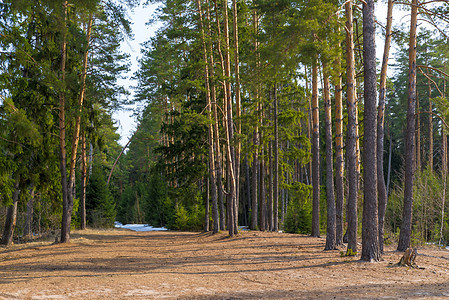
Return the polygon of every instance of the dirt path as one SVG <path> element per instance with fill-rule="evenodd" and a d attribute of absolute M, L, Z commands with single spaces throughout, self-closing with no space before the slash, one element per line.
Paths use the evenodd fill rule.
<path fill-rule="evenodd" d="M 449 298 L 449 251 L 430 249 L 420 249 L 416 262 L 425 270 L 391 266 L 401 258 L 401 253 L 388 251 L 381 263 L 362 263 L 356 258 L 340 257 L 339 251 L 323 251 L 325 239 L 279 233 L 245 232 L 234 238 L 228 238 L 224 232 L 214 236 L 202 233 L 168 232 L 134 232 L 126 230 L 97 231 L 88 230 L 74 233 L 70 244 L 31 243 L 0 250 L 0 299 L 152 299 L 156 298 L 201 299 L 245 299 L 249 298 L 284 299 L 350 299 L 377 298 L 428 299 Z"/>

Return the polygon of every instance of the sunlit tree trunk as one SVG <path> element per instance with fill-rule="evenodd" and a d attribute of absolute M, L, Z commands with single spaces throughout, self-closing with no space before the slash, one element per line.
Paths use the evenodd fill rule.
<path fill-rule="evenodd" d="M 259 228 L 262 232 L 263 231 L 267 230 L 266 221 L 266 213 L 267 209 L 266 202 L 265 176 L 265 161 L 264 146 L 262 142 L 263 138 L 263 135 L 261 131 L 259 136 L 261 143 L 261 147 L 259 161 Z"/>
<path fill-rule="evenodd" d="M 420 108 L 418 91 L 417 90 L 416 101 L 416 134 L 415 138 L 416 142 L 416 154 L 415 152 L 416 158 L 416 169 L 418 170 L 422 170 L 421 150 L 421 133 L 420 128 L 421 130 L 420 113 Z"/>
<path fill-rule="evenodd" d="M 268 218 L 267 226 L 267 230 L 272 232 L 273 228 L 273 176 L 273 170 L 274 166 L 273 157 L 273 142 L 271 139 L 268 146 L 269 148 L 268 160 L 269 162 L 268 170 L 269 174 L 269 193 L 267 207 L 267 220 Z"/>
<path fill-rule="evenodd" d="M 259 159 L 258 155 L 259 139 L 259 135 L 258 124 L 256 124 L 253 133 L 253 144 L 255 149 L 253 154 L 252 171 L 252 178 L 251 182 L 252 190 L 251 219 L 251 223 L 250 227 L 253 231 L 257 228 L 258 224 L 258 216 L 260 207 L 258 205 L 258 197 L 259 191 L 258 187 L 259 169 Z M 258 21 L 258 17 L 256 12 L 254 9 L 253 14 L 253 25 L 254 35 L 257 35 L 259 26 Z M 254 38 L 254 52 L 257 59 L 258 55 L 258 42 L 256 38 Z M 256 87 L 255 98 L 258 102 L 259 95 L 258 90 Z M 256 58 L 256 70 L 258 67 L 258 61 Z M 257 114 L 258 112 L 254 112 Z"/>
<path fill-rule="evenodd" d="M 85 132 L 83 131 L 81 135 L 81 171 L 80 198 L 80 203 L 79 207 L 80 213 L 80 229 L 82 230 L 86 229 L 86 198 L 87 176 L 87 160 L 86 145 L 86 141 Z"/>
<path fill-rule="evenodd" d="M 332 133 L 332 125 L 331 104 L 329 76 L 326 64 L 323 63 L 323 84 L 324 82 L 323 91 L 324 96 L 325 118 L 325 131 L 326 151 L 326 189 L 327 211 L 327 220 L 326 239 L 325 250 L 332 250 L 336 249 L 336 212 L 335 207 L 333 161 L 333 149 L 332 144 L 333 140 Z"/>
<path fill-rule="evenodd" d="M 223 0 L 223 17 L 224 29 L 223 29 L 225 45 L 224 44 L 225 53 L 224 57 L 225 71 L 225 80 L 224 78 L 226 93 L 225 103 L 226 135 L 227 157 L 227 168 L 229 173 L 230 189 L 228 192 L 230 194 L 228 206 L 228 229 L 230 236 L 234 236 L 235 232 L 235 224 L 236 214 L 235 216 L 236 197 L 237 193 L 236 189 L 235 154 L 235 149 L 231 144 L 234 137 L 234 128 L 232 104 L 231 93 L 231 84 L 230 79 L 231 75 L 230 68 L 230 55 L 229 34 L 228 11 L 227 1 Z"/>
<path fill-rule="evenodd" d="M 235 91 L 236 113 L 236 125 L 237 135 L 241 135 L 241 102 L 240 81 L 239 58 L 239 50 L 238 27 L 238 19 L 237 4 L 237 0 L 233 0 L 232 4 L 233 6 L 233 24 L 234 46 L 234 53 L 235 75 Z M 241 146 L 238 138 L 236 145 L 235 152 L 235 165 L 236 187 L 236 200 L 234 204 L 234 214 L 235 218 L 234 223 L 234 231 L 236 235 L 238 232 L 238 213 L 239 203 L 240 179 L 239 181 L 240 173 L 240 158 Z"/>
<path fill-rule="evenodd" d="M 433 158 L 434 154 L 433 133 L 433 115 L 430 113 L 428 115 L 428 124 L 429 122 L 428 128 L 429 144 L 428 161 L 428 165 L 430 170 L 433 170 Z M 432 107 L 431 90 L 431 83 L 429 79 L 428 81 L 428 87 L 429 107 L 428 109 L 431 113 L 433 109 Z"/>
<path fill-rule="evenodd" d="M 342 92 L 342 84 L 341 73 L 337 80 L 337 84 L 335 87 L 335 124 L 336 132 L 335 136 L 336 147 L 335 152 L 336 160 L 335 165 L 336 205 L 336 245 L 338 246 L 343 244 L 343 217 L 344 195 L 344 167 L 343 144 L 343 115 Z M 337 61 L 337 65 L 340 66 L 342 61 L 338 57 Z"/>
<path fill-rule="evenodd" d="M 200 0 L 196 0 L 199 18 L 199 27 L 201 35 L 204 65 L 204 74 L 206 97 L 206 104 L 208 115 L 209 120 L 208 131 L 208 137 L 209 141 L 208 145 L 209 151 L 209 176 L 208 187 L 210 187 L 210 196 L 212 204 L 213 210 L 214 229 L 214 233 L 217 233 L 219 229 L 218 214 L 217 195 L 217 191 L 215 169 L 215 163 L 214 140 L 212 120 L 212 114 L 211 93 L 209 75 L 209 67 L 207 45 L 206 45 L 202 13 L 202 9 Z M 209 232 L 209 201 L 207 201 L 206 209 L 205 224 L 204 230 Z"/>
<path fill-rule="evenodd" d="M 220 230 L 225 230 L 225 214 L 224 195 L 222 177 L 223 179 L 223 163 L 225 154 L 225 150 L 221 156 L 217 156 L 217 177 L 218 195 L 218 199 L 220 210 Z M 222 72 L 222 77 L 225 78 L 225 66 L 222 50 L 221 39 L 222 41 L 221 30 L 221 26 L 219 18 L 218 19 L 219 12 L 217 0 L 213 0 L 216 17 L 217 43 L 217 48 L 220 60 L 220 64 Z M 215 127 L 214 127 L 216 139 L 215 138 L 216 148 L 221 149 L 219 138 L 218 108 L 217 100 L 215 102 L 214 109 Z M 227 90 L 225 82 L 223 81 L 222 87 L 223 85 L 224 103 L 227 98 Z M 218 154 L 221 152 L 215 152 Z"/>
<path fill-rule="evenodd" d="M 355 72 L 354 49 L 353 13 L 352 10 L 353 2 L 348 0 L 345 4 L 346 26 L 346 47 L 347 79 L 346 85 L 347 87 L 347 99 L 348 115 L 347 142 L 346 146 L 347 166 L 348 188 L 347 211 L 347 221 L 348 225 L 347 232 L 348 242 L 347 249 L 347 253 L 350 254 L 357 252 L 357 208 L 358 186 L 358 176 L 357 137 L 357 108 Z"/>
<path fill-rule="evenodd" d="M 364 130 L 364 149 L 363 153 L 364 171 L 364 196 L 362 226 L 362 249 L 361 260 L 370 262 L 379 261 L 381 257 L 379 246 L 378 216 L 377 169 L 376 151 L 377 133 L 377 119 L 376 117 L 377 93 L 376 54 L 375 43 L 375 33 L 374 0 L 367 0 L 363 5 L 363 41 L 364 81 L 364 124 L 366 128 L 371 130 Z"/>
<path fill-rule="evenodd" d="M 65 79 L 66 57 L 66 43 L 67 28 L 66 30 L 67 22 L 67 1 L 63 1 L 63 22 L 61 50 L 60 75 L 59 79 L 61 82 L 63 87 L 59 94 L 59 135 L 60 157 L 61 186 L 62 188 L 62 206 L 63 210 L 62 213 L 61 236 L 61 242 L 65 243 L 70 241 L 70 233 L 71 217 L 72 205 L 71 200 L 73 200 L 71 196 L 71 190 L 69 193 L 67 178 L 67 167 L 66 138 L 65 105 Z"/>
<path fill-rule="evenodd" d="M 415 129 L 415 118 L 416 96 L 416 37 L 417 25 L 418 5 L 417 0 L 412 0 L 409 47 L 409 71 L 408 94 L 407 123 L 407 128 L 405 140 L 405 176 L 404 199 L 403 214 L 397 251 L 405 251 L 410 246 L 411 238 L 412 212 L 413 198 L 414 164 L 414 157 L 415 145 L 414 141 Z"/>
<path fill-rule="evenodd" d="M 279 231 L 279 219 L 278 215 L 279 207 L 279 145 L 278 122 L 278 104 L 277 89 L 275 85 L 274 94 L 274 125 L 274 166 L 273 170 L 274 174 L 274 183 L 273 191 L 274 195 L 273 202 L 274 209 L 273 220 L 274 218 L 273 231 Z"/>
<path fill-rule="evenodd" d="M 379 250 L 382 255 L 384 251 L 384 222 L 387 203 L 387 193 L 385 183 L 383 163 L 384 165 L 384 142 L 385 130 L 384 126 L 385 112 L 386 88 L 387 71 L 391 40 L 391 33 L 393 14 L 393 7 L 394 1 L 392 0 L 388 0 L 387 19 L 384 49 L 380 78 L 379 99 L 378 104 L 377 127 L 377 172 L 378 208 Z"/>
<path fill-rule="evenodd" d="M 317 62 L 315 61 L 312 68 L 312 98 L 311 102 L 312 116 L 312 184 L 313 188 L 312 213 L 312 236 L 316 237 L 320 237 L 320 219 L 319 221 L 320 213 L 320 158 L 319 160 L 320 155 L 319 150 L 320 150 L 319 143 L 319 117 L 318 94 L 318 71 Z"/>

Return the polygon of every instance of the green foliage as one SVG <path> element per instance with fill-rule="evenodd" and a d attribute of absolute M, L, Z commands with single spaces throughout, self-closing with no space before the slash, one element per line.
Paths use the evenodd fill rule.
<path fill-rule="evenodd" d="M 297 182 L 291 186 L 290 193 L 291 197 L 288 205 L 286 218 L 285 225 L 285 231 L 291 233 L 311 234 L 312 216 L 312 200 L 311 202 L 312 186 Z"/>
<path fill-rule="evenodd" d="M 444 187 L 444 178 L 437 173 L 427 168 L 421 172 L 417 172 L 415 176 L 414 187 L 413 220 L 412 218 L 412 243 L 415 245 L 420 245 L 427 242 L 438 242 L 440 238 L 442 198 L 445 193 L 445 207 L 443 223 L 443 235 L 442 239 L 445 244 L 449 242 L 448 219 L 448 203 L 449 197 L 447 189 L 448 187 L 446 181 L 446 192 L 443 191 Z M 386 234 L 394 236 L 398 236 L 400 226 L 402 217 L 403 195 L 403 190 L 401 186 L 395 186 L 390 195 L 387 208 L 386 221 Z"/>
<path fill-rule="evenodd" d="M 89 179 L 86 194 L 86 207 L 88 224 L 93 227 L 104 227 L 106 228 L 114 226 L 115 216 L 116 218 L 115 204 L 107 185 L 105 178 L 106 176 L 99 166 L 94 166 L 92 174 Z"/>

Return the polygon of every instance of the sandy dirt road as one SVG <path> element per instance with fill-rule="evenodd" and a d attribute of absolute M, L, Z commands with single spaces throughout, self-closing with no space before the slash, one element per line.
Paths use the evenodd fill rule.
<path fill-rule="evenodd" d="M 225 232 L 217 234 L 177 232 L 136 232 L 123 230 L 95 230 L 77 231 L 72 234 L 72 242 L 68 244 L 52 244 L 48 242 L 36 242 L 12 246 L 8 249 L 0 248 L 0 299 L 232 299 L 443 299 L 449 299 L 449 251 L 428 248 L 420 249 L 416 262 L 425 269 L 416 269 L 394 266 L 403 254 L 388 248 L 383 261 L 378 263 L 364 263 L 359 261 L 359 257 L 341 257 L 339 251 L 323 251 L 325 239 L 281 233 L 244 232 L 230 239 Z"/>

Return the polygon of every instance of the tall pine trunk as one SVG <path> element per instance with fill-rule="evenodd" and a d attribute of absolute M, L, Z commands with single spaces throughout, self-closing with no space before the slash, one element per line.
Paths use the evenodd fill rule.
<path fill-rule="evenodd" d="M 279 219 L 278 215 L 279 207 L 279 145 L 278 122 L 278 105 L 277 88 L 275 85 L 274 92 L 274 110 L 273 114 L 274 114 L 273 118 L 274 124 L 274 166 L 273 170 L 274 174 L 273 193 L 273 200 L 274 212 L 273 216 L 274 222 L 273 227 L 273 231 L 277 232 L 279 229 Z"/>
<path fill-rule="evenodd" d="M 343 144 L 343 115 L 342 92 L 342 80 L 341 73 L 337 80 L 337 84 L 335 87 L 335 121 L 336 135 L 335 139 L 336 145 L 335 154 L 336 158 L 335 167 L 336 203 L 336 245 L 338 246 L 343 244 L 343 223 L 344 219 L 343 217 L 344 195 L 344 167 Z M 337 60 L 337 66 L 340 67 L 341 63 L 340 57 Z"/>
<path fill-rule="evenodd" d="M 267 209 L 266 204 L 266 200 L 265 177 L 265 163 L 264 146 L 262 142 L 263 138 L 262 131 L 260 134 L 261 146 L 261 148 L 259 160 L 259 229 L 264 232 L 267 228 L 266 227 L 266 213 Z"/>
<path fill-rule="evenodd" d="M 238 137 L 241 133 L 241 104 L 240 81 L 239 58 L 239 50 L 238 27 L 238 19 L 237 4 L 237 0 L 233 0 L 233 24 L 234 46 L 235 82 L 235 91 L 236 113 L 236 127 Z M 237 140 L 235 151 L 235 165 L 236 187 L 236 200 L 234 204 L 234 233 L 237 234 L 238 232 L 238 211 L 240 198 L 239 193 L 240 195 L 240 159 L 241 145 L 239 139 Z"/>
<path fill-rule="evenodd" d="M 433 170 L 433 158 L 434 154 L 433 135 L 433 117 L 432 113 L 429 113 L 428 118 L 428 124 L 429 122 L 428 129 L 429 143 L 428 162 L 428 166 L 430 170 Z M 428 81 L 428 91 L 429 105 L 429 109 L 428 107 L 429 112 L 432 112 L 433 108 L 432 109 L 431 90 L 431 83 L 429 79 Z"/>
<path fill-rule="evenodd" d="M 324 95 L 325 117 L 325 136 L 326 144 L 325 148 L 326 156 L 326 189 L 327 211 L 327 220 L 326 239 L 325 250 L 332 250 L 336 249 L 336 212 L 335 207 L 334 184 L 333 168 L 332 125 L 331 106 L 330 87 L 327 67 L 323 62 L 323 80 L 324 84 L 323 89 Z"/>
<path fill-rule="evenodd" d="M 364 72 L 364 127 L 371 130 L 364 130 L 364 149 L 363 153 L 364 157 L 364 196 L 362 226 L 362 249 L 361 260 L 370 262 L 375 261 L 379 261 L 381 258 L 379 246 L 378 228 L 377 167 L 376 153 L 377 133 L 377 114 L 376 110 L 377 100 L 377 83 L 376 64 L 375 31 L 374 0 L 367 0 L 363 5 L 363 50 Z"/>
<path fill-rule="evenodd" d="M 409 48 L 409 70 L 407 120 L 407 128 L 405 142 L 405 176 L 404 199 L 402 220 L 397 251 L 405 251 L 410 246 L 411 238 L 412 213 L 413 199 L 413 186 L 415 167 L 414 162 L 415 142 L 414 144 L 415 126 L 416 89 L 416 39 L 417 25 L 418 5 L 417 0 L 412 0 L 410 31 Z"/>
<path fill-rule="evenodd" d="M 348 242 L 347 251 L 348 254 L 352 254 L 357 252 L 357 212 L 358 182 L 358 170 L 357 141 L 357 107 L 356 90 L 355 71 L 354 48 L 353 14 L 352 9 L 353 3 L 352 0 L 345 3 L 346 27 L 346 47 L 347 79 L 347 104 L 348 110 L 347 139 L 346 151 L 347 159 L 348 188 L 347 211 L 346 215 L 348 224 L 347 233 Z"/>
<path fill-rule="evenodd" d="M 226 224 L 224 199 L 223 182 L 223 172 L 225 151 L 223 151 L 221 157 L 217 157 L 217 185 L 219 190 L 218 193 L 218 199 L 220 210 L 220 230 L 225 230 L 225 224 Z M 226 79 L 225 68 L 225 64 L 222 51 L 221 39 L 222 41 L 221 32 L 221 28 L 219 16 L 219 10 L 217 0 L 213 0 L 216 17 L 217 43 L 217 48 L 220 60 L 220 64 L 222 72 L 222 77 Z M 218 105 L 215 100 L 214 108 L 215 128 L 214 127 L 216 137 L 215 141 L 216 145 L 215 147 L 221 151 L 219 139 L 218 107 Z M 222 88 L 223 86 L 224 103 L 226 102 L 227 96 L 227 90 L 225 81 L 223 81 Z M 223 127 L 227 128 L 226 123 Z M 218 154 L 219 152 L 215 152 Z M 226 115 L 226 113 L 223 114 Z"/>
<path fill-rule="evenodd" d="M 235 148 L 231 145 L 234 138 L 234 128 L 232 104 L 231 93 L 231 84 L 230 79 L 231 75 L 230 68 L 230 53 L 229 34 L 228 11 L 227 1 L 225 0 L 223 3 L 224 34 L 225 48 L 224 62 L 225 76 L 225 80 L 224 78 L 226 92 L 225 105 L 225 117 L 227 157 L 227 169 L 229 173 L 229 184 L 230 188 L 228 192 L 229 194 L 227 206 L 228 210 L 228 231 L 230 236 L 234 236 L 235 232 L 235 206 L 237 200 L 235 162 Z"/>
<path fill-rule="evenodd" d="M 62 212 L 61 235 L 61 242 L 65 243 L 70 241 L 71 210 L 71 202 L 72 198 L 69 192 L 67 178 L 67 166 L 66 139 L 65 104 L 65 79 L 66 57 L 66 49 L 67 43 L 66 39 L 67 31 L 67 1 L 64 1 L 63 6 L 63 28 L 61 48 L 60 78 L 62 89 L 59 93 L 59 125 L 60 167 L 61 176 L 62 198 L 62 206 L 63 210 Z"/>
<path fill-rule="evenodd" d="M 250 228 L 253 230 L 257 229 L 258 224 L 259 207 L 258 203 L 259 187 L 258 189 L 259 169 L 259 157 L 258 153 L 259 149 L 259 133 L 258 124 L 256 124 L 253 134 L 253 141 L 254 149 L 252 167 L 252 178 L 251 182 L 252 190 L 251 218 L 251 223 Z M 254 9 L 253 14 L 253 24 L 254 36 L 257 36 L 259 24 L 258 23 L 258 17 L 256 12 Z M 258 59 L 258 43 L 257 38 L 254 38 L 254 53 Z M 256 87 L 255 96 L 256 101 L 258 101 L 259 95 L 258 89 Z M 256 58 L 256 64 L 255 68 L 258 69 L 258 61 Z M 255 108 L 255 114 L 258 114 L 257 108 Z"/>
<path fill-rule="evenodd" d="M 211 198 L 213 210 L 214 229 L 214 233 L 218 233 L 218 220 L 217 191 L 215 171 L 214 138 L 213 133 L 211 99 L 211 93 L 209 75 L 209 68 L 207 47 L 205 39 L 205 35 L 203 23 L 202 9 L 200 0 L 196 0 L 199 18 L 199 27 L 201 35 L 204 65 L 204 78 L 205 82 L 206 104 L 208 115 L 209 122 L 208 129 L 209 167 L 209 176 L 208 185 L 210 194 L 210 198 L 209 198 L 209 192 L 207 200 Z M 206 210 L 204 231 L 209 231 L 209 201 L 207 201 L 206 206 Z"/>
<path fill-rule="evenodd" d="M 384 250 L 384 222 L 387 203 L 387 194 L 385 181 L 383 163 L 384 165 L 384 142 L 385 130 L 384 126 L 385 112 L 386 88 L 387 71 L 391 40 L 391 33 L 393 13 L 393 0 L 388 0 L 387 19 L 384 49 L 380 78 L 379 99 L 378 104 L 377 127 L 377 178 L 378 200 L 378 227 L 379 245 L 380 253 L 383 254 Z"/>
<path fill-rule="evenodd" d="M 417 90 L 416 101 L 416 134 L 415 138 L 416 142 L 416 169 L 418 170 L 422 170 L 421 148 L 421 123 L 420 112 L 419 95 Z"/>
<path fill-rule="evenodd" d="M 81 171 L 80 198 L 80 202 L 79 206 L 80 212 L 80 229 L 82 230 L 86 229 L 86 198 L 87 176 L 87 160 L 86 145 L 86 141 L 85 132 L 83 131 L 81 135 Z"/>
<path fill-rule="evenodd" d="M 319 132 L 319 117 L 318 94 L 318 71 L 317 62 L 315 61 L 312 68 L 312 98 L 311 102 L 312 116 L 312 184 L 313 188 L 312 217 L 312 237 L 320 237 L 320 219 L 319 221 L 320 213 L 320 161 Z"/>

